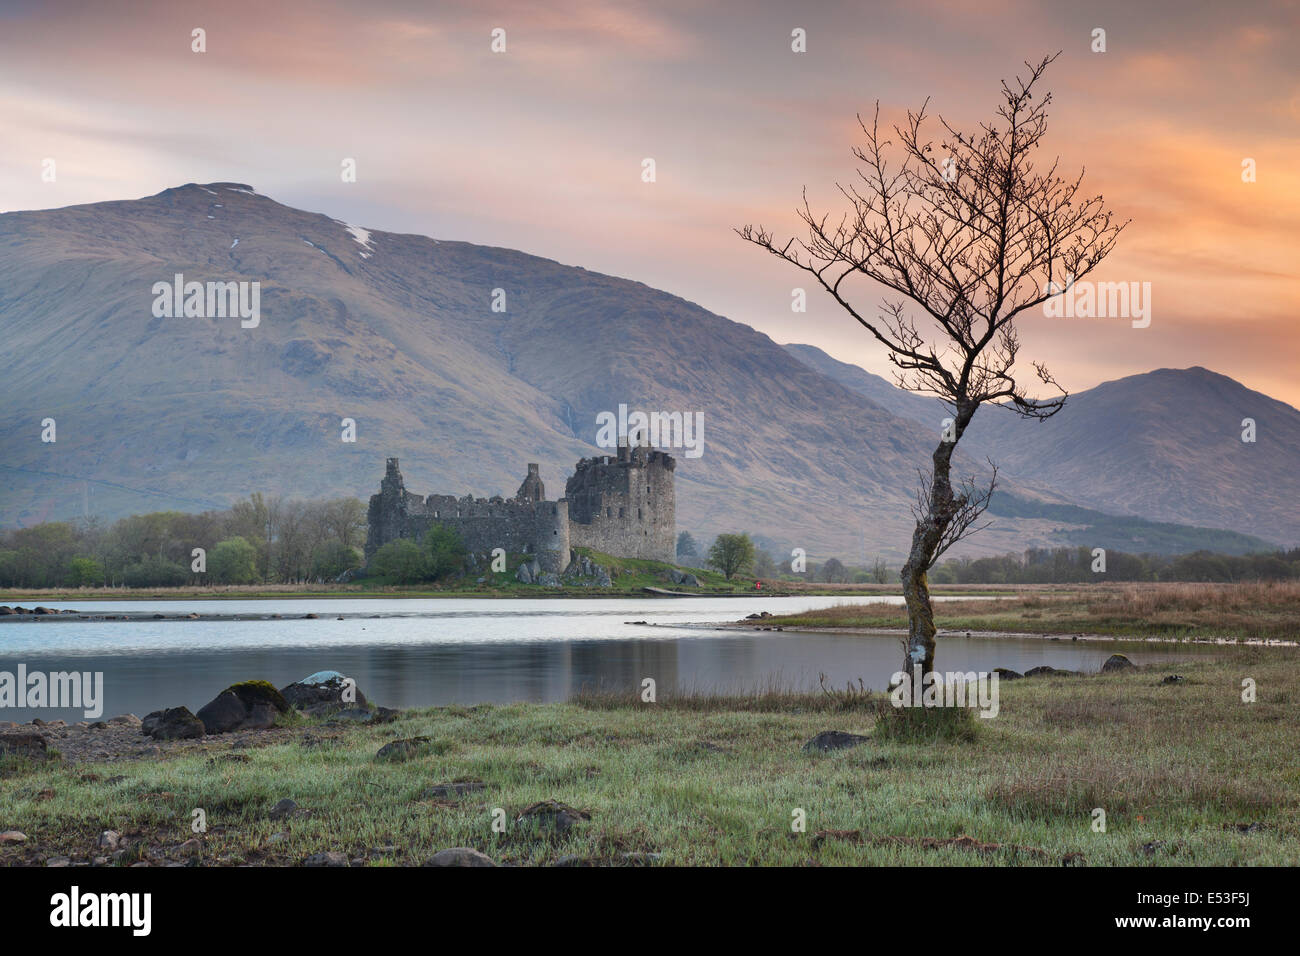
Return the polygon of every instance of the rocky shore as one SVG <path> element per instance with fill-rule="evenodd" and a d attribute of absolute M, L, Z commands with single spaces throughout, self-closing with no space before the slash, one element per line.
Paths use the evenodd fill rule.
<path fill-rule="evenodd" d="M 44 721 L 38 717 L 28 724 L 0 721 L 0 756 L 36 761 L 59 760 L 72 764 L 157 758 L 179 752 L 235 749 L 271 745 L 301 735 L 309 726 L 312 733 L 325 733 L 351 725 L 378 724 L 395 720 L 397 710 L 371 706 L 354 682 L 335 671 L 322 671 L 277 690 L 269 682 L 253 680 L 229 686 L 194 714 L 185 706 L 169 707 L 140 717 L 130 713 L 95 722 Z M 323 718 L 323 724 L 302 720 L 307 717 Z"/>

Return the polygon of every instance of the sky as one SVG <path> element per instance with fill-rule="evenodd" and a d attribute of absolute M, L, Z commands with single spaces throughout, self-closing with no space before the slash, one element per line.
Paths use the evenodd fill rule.
<path fill-rule="evenodd" d="M 589 0 L 436 3 L 405 0 L 246 2 L 0 0 L 0 212 L 141 197 L 187 182 L 240 181 L 283 203 L 377 229 L 509 247 L 661 288 L 786 342 L 804 342 L 886 375 L 885 353 L 849 316 L 810 287 L 806 314 L 791 311 L 792 294 L 808 277 L 738 238 L 734 228 L 760 222 L 784 237 L 800 232 L 795 208 L 805 187 L 814 209 L 838 214 L 843 205 L 835 186 L 856 176 L 859 111 L 896 121 L 923 102 L 956 126 L 971 127 L 994 114 L 1000 84 L 1046 54 L 1062 51 L 1043 81 L 1054 96 L 1044 148 L 1130 224 L 1095 280 L 1151 283 L 1151 323 L 1028 315 L 1020 322 L 1022 360 L 1042 360 L 1071 392 L 1152 368 L 1205 366 L 1300 407 L 1300 54 L 1300 0 L 1063 2 L 1040 0 L 829 2 L 600 2 Z M 806 52 L 791 50 L 795 29 L 806 31 Z M 356 182 L 343 182 L 344 160 L 355 160 Z M 655 160 L 655 182 L 641 178 L 645 158 Z M 204 30 L 205 52 L 193 51 L 193 30 Z M 505 52 L 491 49 L 496 29 L 504 30 Z M 1105 52 L 1093 50 L 1097 29 L 1105 30 Z M 1253 160 L 1254 182 L 1242 181 L 1246 160 Z"/>

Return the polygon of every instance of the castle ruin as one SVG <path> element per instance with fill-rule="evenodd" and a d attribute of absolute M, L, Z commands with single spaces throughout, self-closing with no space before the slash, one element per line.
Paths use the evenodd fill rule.
<path fill-rule="evenodd" d="M 406 491 L 397 458 L 389 458 L 379 493 L 370 497 L 365 555 L 367 563 L 381 546 L 400 537 L 420 541 L 434 523 L 456 531 L 470 554 L 489 555 L 495 548 L 534 556 L 543 570 L 558 574 L 565 571 L 573 557 L 570 548 L 582 547 L 619 557 L 652 559 L 672 563 L 676 557 L 674 459 L 667 453 L 641 445 L 620 444 L 617 455 L 581 459 L 566 484 L 565 498 L 547 501 L 538 464 L 528 463 L 527 475 L 513 498 L 438 495 L 420 496 Z"/>

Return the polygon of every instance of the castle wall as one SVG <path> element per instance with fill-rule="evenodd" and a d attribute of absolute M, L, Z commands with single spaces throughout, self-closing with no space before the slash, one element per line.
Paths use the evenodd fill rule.
<path fill-rule="evenodd" d="M 611 555 L 658 560 L 671 563 L 675 561 L 675 514 L 674 459 L 665 452 L 621 446 L 616 457 L 606 456 L 582 460 L 566 485 L 566 498 L 569 502 L 570 538 L 574 546 L 588 547 Z"/>
<path fill-rule="evenodd" d="M 433 524 L 440 524 L 456 532 L 470 553 L 487 554 L 499 547 L 510 553 L 536 554 L 543 569 L 560 573 L 567 567 L 569 547 L 567 503 L 496 498 L 488 499 L 434 495 L 425 497 L 407 492 L 395 459 L 389 459 L 387 473 L 381 484 L 381 493 L 370 497 L 368 531 L 365 553 L 367 562 L 382 545 L 399 538 L 409 538 L 419 543 Z"/>
<path fill-rule="evenodd" d="M 536 555 L 542 569 L 560 574 L 568 567 L 571 547 L 588 547 L 615 556 L 652 559 L 670 562 L 675 560 L 675 494 L 673 484 L 674 459 L 662 452 L 623 446 L 617 456 L 582 460 L 566 486 L 566 498 L 547 502 L 536 464 L 530 464 L 528 474 L 515 497 L 487 499 L 438 495 L 421 496 L 407 492 L 396 459 L 389 459 L 380 492 L 370 498 L 365 552 L 367 563 L 380 546 L 402 537 L 421 542 L 435 522 L 456 531 L 471 554 L 486 555 L 496 548 Z"/>

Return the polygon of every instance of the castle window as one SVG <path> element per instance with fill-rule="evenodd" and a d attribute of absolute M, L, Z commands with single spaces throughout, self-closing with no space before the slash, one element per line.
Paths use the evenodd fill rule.
<path fill-rule="evenodd" d="M 557 536 L 558 534 L 558 530 L 553 530 L 553 536 Z"/>
<path fill-rule="evenodd" d="M 608 519 L 608 517 L 612 517 L 612 508 L 608 508 L 606 509 L 607 513 L 606 515 Z"/>
<path fill-rule="evenodd" d="M 620 506 L 619 513 L 619 517 L 624 519 L 625 515 L 625 508 L 621 507 Z"/>
<path fill-rule="evenodd" d="M 435 510 L 434 515 L 434 516 L 436 520 L 439 516 L 439 512 Z"/>
<path fill-rule="evenodd" d="M 638 508 L 638 518 L 639 522 L 643 518 L 642 513 L 642 509 Z"/>

